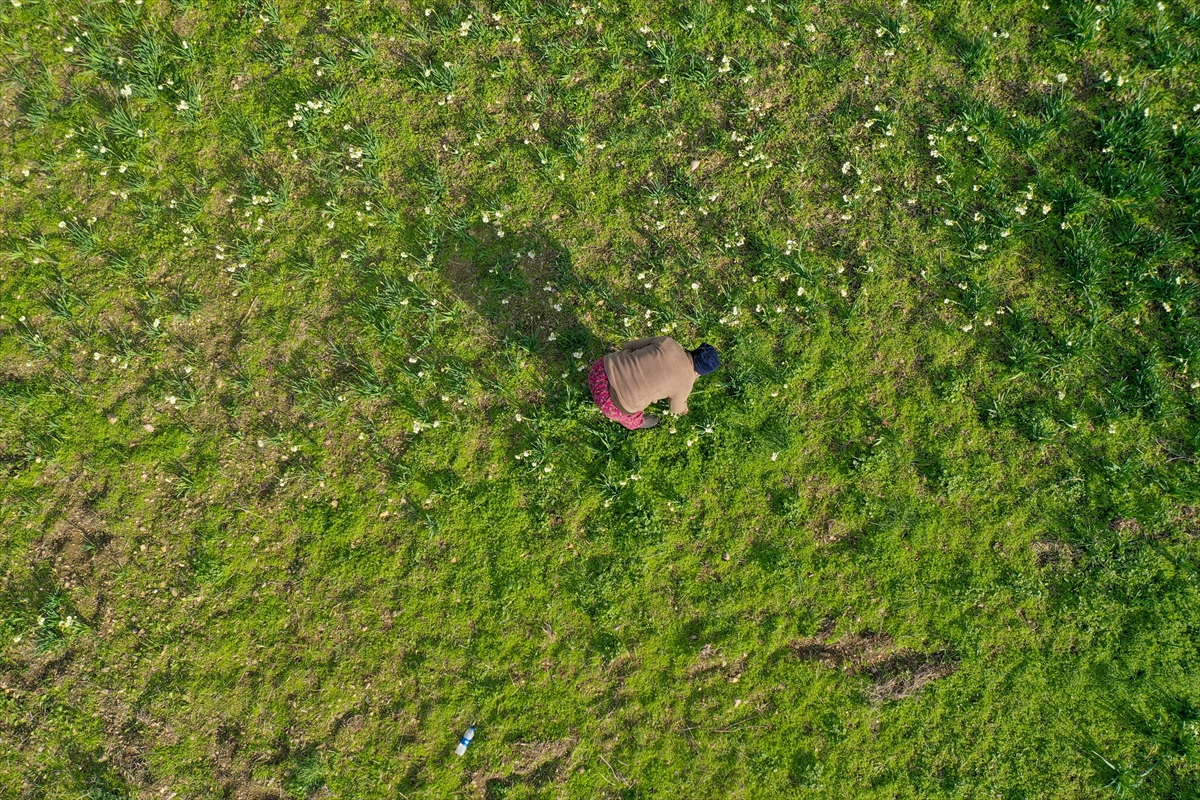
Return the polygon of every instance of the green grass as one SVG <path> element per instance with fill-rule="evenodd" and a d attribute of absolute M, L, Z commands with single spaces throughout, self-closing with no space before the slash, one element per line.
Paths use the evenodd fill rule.
<path fill-rule="evenodd" d="M 0 10 L 0 795 L 26 798 L 805 797 L 1194 798 L 1200 795 L 1200 322 L 1200 14 L 1186 3 L 1121 2 L 568 3 L 457 4 L 21 0 Z M 689 415 L 634 435 L 603 419 L 585 391 L 586 365 L 625 340 L 662 333 L 719 347 L 725 367 L 698 382 Z M 463 759 L 451 751 L 468 724 L 478 735 Z"/>

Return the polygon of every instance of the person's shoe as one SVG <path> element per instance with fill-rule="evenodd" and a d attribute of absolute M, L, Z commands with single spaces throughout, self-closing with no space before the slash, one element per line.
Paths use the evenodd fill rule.
<path fill-rule="evenodd" d="M 653 415 L 644 415 L 643 421 L 638 429 L 647 429 L 652 428 L 659 424 L 660 418 Z"/>

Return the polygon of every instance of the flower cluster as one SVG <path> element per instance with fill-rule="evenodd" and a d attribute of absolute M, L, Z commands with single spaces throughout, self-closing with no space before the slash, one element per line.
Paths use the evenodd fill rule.
<path fill-rule="evenodd" d="M 544 463 L 532 450 L 525 450 L 515 455 L 515 460 L 519 461 L 523 461 L 532 467 L 536 468 L 540 466 L 543 473 L 548 475 L 553 469 L 553 465 L 549 463 Z"/>
<path fill-rule="evenodd" d="M 287 123 L 288 127 L 294 127 L 296 123 L 301 123 L 307 120 L 314 118 L 319 114 L 327 115 L 332 113 L 332 107 L 324 101 L 320 99 L 316 99 L 294 104 L 294 113 Z"/>

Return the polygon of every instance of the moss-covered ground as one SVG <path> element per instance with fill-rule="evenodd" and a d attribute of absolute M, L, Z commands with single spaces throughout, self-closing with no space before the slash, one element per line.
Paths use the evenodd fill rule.
<path fill-rule="evenodd" d="M 1200 8 L 1177 0 L 689 2 L 464 2 L 231 0 L 4 0 L 0 23 L 0 796 L 16 798 L 1069 798 L 1200 797 L 1200 228 Z M 689 414 L 633 434 L 604 419 L 586 394 L 583 369 L 624 340 L 659 334 L 719 347 L 725 366 L 698 382 Z M 478 734 L 463 758 L 452 748 L 470 724 Z"/>

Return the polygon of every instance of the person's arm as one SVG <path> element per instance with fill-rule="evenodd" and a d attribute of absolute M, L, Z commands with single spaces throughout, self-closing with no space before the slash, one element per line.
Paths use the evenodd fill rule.
<path fill-rule="evenodd" d="M 688 413 L 687 398 L 690 394 L 690 390 L 682 394 L 670 397 L 670 401 L 669 405 L 671 413 L 681 415 Z"/>
<path fill-rule="evenodd" d="M 622 351 L 630 351 L 639 349 L 657 341 L 660 337 L 652 337 L 635 340 L 627 343 L 622 347 Z"/>

